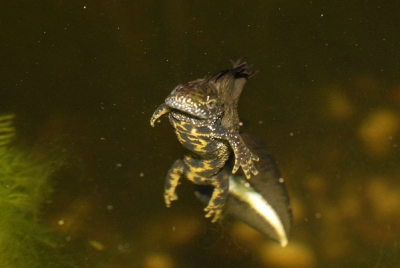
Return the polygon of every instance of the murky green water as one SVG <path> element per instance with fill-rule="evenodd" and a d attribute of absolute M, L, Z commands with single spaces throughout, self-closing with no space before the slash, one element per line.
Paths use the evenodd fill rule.
<path fill-rule="evenodd" d="M 88 267 L 294 267 L 284 262 L 295 258 L 297 267 L 400 267 L 399 247 L 400 235 L 399 135 L 400 131 L 400 65 L 399 4 L 394 1 L 243 1 L 176 1 L 167 2 L 133 1 L 44 1 L 38 2 L 10 1 L 1 7 L 0 26 L 0 113 L 16 113 L 17 141 L 23 149 L 39 143 L 43 148 L 42 158 L 52 162 L 54 153 L 66 163 L 53 177 L 54 192 L 42 208 L 43 214 L 37 222 L 62 236 L 63 245 L 50 243 L 46 245 L 66 252 Z M 247 131 L 267 141 L 270 152 L 276 157 L 292 198 L 294 221 L 289 249 L 280 251 L 271 242 L 229 218 L 221 225 L 209 223 L 203 216 L 202 205 L 193 195 L 192 185 L 184 180 L 178 191 L 180 200 L 167 210 L 163 203 L 163 187 L 165 174 L 174 160 L 182 156 L 182 150 L 166 119 L 152 129 L 149 124 L 151 114 L 177 84 L 208 75 L 228 67 L 227 59 L 237 59 L 242 55 L 260 71 L 246 86 L 239 105 L 239 115 L 251 122 Z"/>

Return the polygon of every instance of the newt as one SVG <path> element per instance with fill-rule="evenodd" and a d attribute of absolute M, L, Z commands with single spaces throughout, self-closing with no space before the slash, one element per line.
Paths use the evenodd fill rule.
<path fill-rule="evenodd" d="M 231 61 L 232 68 L 221 71 L 207 78 L 202 78 L 176 86 L 170 94 L 154 113 L 150 121 L 152 127 L 162 115 L 169 114 L 169 121 L 173 127 L 179 141 L 185 149 L 184 158 L 176 160 L 168 172 L 165 184 L 164 199 L 167 207 L 171 207 L 171 202 L 177 200 L 176 189 L 180 178 L 184 177 L 198 185 L 212 185 L 214 190 L 205 209 L 207 219 L 212 217 L 212 222 L 216 222 L 220 217 L 229 192 L 229 173 L 224 167 L 232 151 L 234 155 L 234 163 L 231 173 L 234 174 L 241 167 L 245 175 L 249 179 L 251 174 L 256 175 L 258 172 L 254 164 L 259 158 L 249 150 L 239 133 L 240 123 L 237 108 L 240 95 L 247 80 L 255 75 L 258 71 L 250 71 L 250 66 L 240 58 L 237 62 Z"/>

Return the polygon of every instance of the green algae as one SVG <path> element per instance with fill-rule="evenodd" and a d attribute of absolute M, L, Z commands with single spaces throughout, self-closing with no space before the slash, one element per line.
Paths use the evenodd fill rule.
<path fill-rule="evenodd" d="M 0 209 L 1 213 L 0 220 L 0 268 L 23 268 L 48 267 L 57 268 L 78 267 L 68 256 L 60 251 L 62 247 L 58 236 L 40 223 L 41 213 L 41 208 L 52 192 L 51 175 L 61 166 L 62 162 L 55 159 L 49 160 L 32 151 L 15 146 L 12 142 L 15 136 L 15 129 L 13 125 L 14 114 L 0 116 Z"/>

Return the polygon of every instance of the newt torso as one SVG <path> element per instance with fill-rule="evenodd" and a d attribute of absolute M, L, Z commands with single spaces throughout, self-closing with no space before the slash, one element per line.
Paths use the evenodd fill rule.
<path fill-rule="evenodd" d="M 212 138 L 212 126 L 208 126 L 198 127 L 182 120 L 178 120 L 174 118 L 173 113 L 170 113 L 170 122 L 174 129 L 179 141 L 187 151 L 183 160 L 187 168 L 186 175 L 193 181 L 191 178 L 199 177 L 206 178 L 213 176 L 219 172 L 225 164 L 231 152 L 229 145 L 229 143 L 223 140 Z"/>

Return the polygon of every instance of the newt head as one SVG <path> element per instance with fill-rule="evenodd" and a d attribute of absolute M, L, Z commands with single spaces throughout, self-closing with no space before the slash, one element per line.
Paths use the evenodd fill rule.
<path fill-rule="evenodd" d="M 165 100 L 166 104 L 177 112 L 185 113 L 188 117 L 194 117 L 198 119 L 215 120 L 221 116 L 223 112 L 223 107 L 219 97 L 218 91 L 216 87 L 206 79 L 198 79 L 188 83 L 177 86 Z"/>

